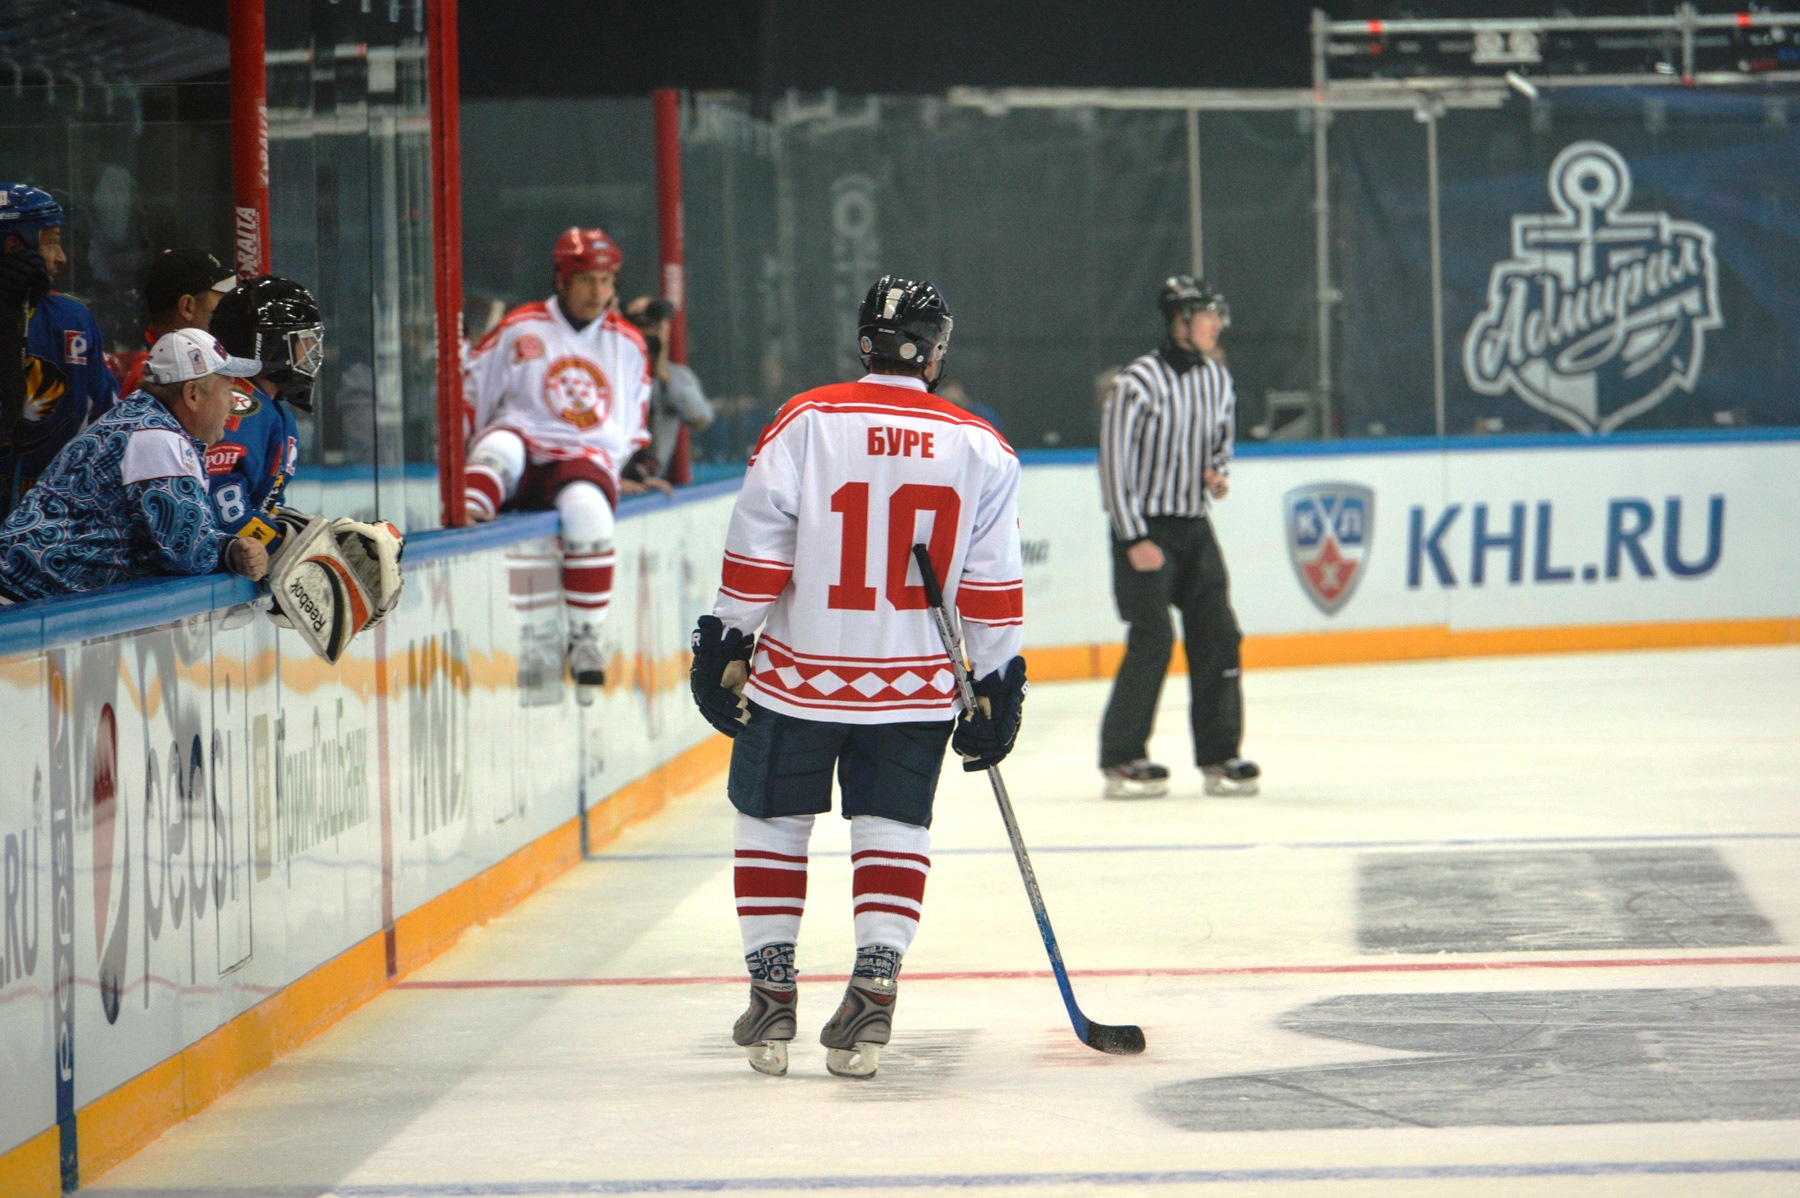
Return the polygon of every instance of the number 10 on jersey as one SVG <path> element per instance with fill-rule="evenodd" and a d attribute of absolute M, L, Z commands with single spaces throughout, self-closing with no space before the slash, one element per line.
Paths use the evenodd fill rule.
<path fill-rule="evenodd" d="M 914 533 L 920 513 L 932 515 L 928 552 L 938 577 L 948 579 L 961 508 L 961 496 L 949 486 L 911 483 L 898 486 L 887 498 L 884 594 L 891 608 L 902 611 L 923 610 L 929 606 L 923 586 L 908 584 L 908 570 L 913 568 L 912 546 L 919 540 Z M 871 611 L 877 608 L 877 590 L 870 584 L 869 535 L 871 484 L 852 481 L 841 486 L 831 497 L 831 510 L 842 518 L 839 578 L 828 589 L 829 609 Z"/>

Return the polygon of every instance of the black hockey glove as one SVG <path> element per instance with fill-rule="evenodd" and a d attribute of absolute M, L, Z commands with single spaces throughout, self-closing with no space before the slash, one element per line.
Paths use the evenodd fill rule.
<path fill-rule="evenodd" d="M 964 772 L 975 772 L 997 766 L 1012 750 L 1021 726 L 1023 702 L 1028 689 L 1024 658 L 1015 656 L 1002 672 L 996 671 L 972 683 L 979 710 L 973 713 L 965 711 L 953 731 L 951 745 L 964 760 Z"/>
<path fill-rule="evenodd" d="M 736 630 L 728 628 L 714 615 L 701 616 L 691 639 L 693 660 L 690 671 L 690 689 L 699 711 L 715 729 L 729 737 L 734 737 L 749 718 L 748 703 L 742 696 L 754 647 L 754 639 Z"/>
<path fill-rule="evenodd" d="M 15 309 L 27 303 L 34 303 L 48 292 L 51 280 L 45 261 L 35 249 L 23 248 L 13 252 L 0 253 L 0 308 Z"/>

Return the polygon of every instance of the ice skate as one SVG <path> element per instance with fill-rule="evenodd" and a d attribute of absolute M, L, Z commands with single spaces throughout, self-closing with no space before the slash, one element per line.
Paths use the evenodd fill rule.
<path fill-rule="evenodd" d="M 1134 761 L 1104 768 L 1105 785 L 1104 796 L 1110 799 L 1161 797 L 1169 790 L 1169 770 L 1161 765 L 1141 758 Z"/>
<path fill-rule="evenodd" d="M 1202 767 L 1206 795 L 1248 797 L 1258 794 L 1260 770 L 1256 763 L 1240 758 L 1234 757 L 1224 761 Z"/>
<path fill-rule="evenodd" d="M 796 1033 L 796 1006 L 797 986 L 779 986 L 753 981 L 750 988 L 749 1006 L 733 1027 L 733 1041 L 746 1049 L 750 1065 L 759 1073 L 782 1077 L 788 1070 L 789 1045 Z"/>
<path fill-rule="evenodd" d="M 893 1007 L 897 996 L 897 981 L 889 978 L 852 977 L 839 1008 L 821 1032 L 820 1042 L 828 1048 L 827 1068 L 833 1075 L 864 1080 L 873 1076 L 878 1068 L 879 1048 L 889 1042 Z"/>
<path fill-rule="evenodd" d="M 590 705 L 605 682 L 604 659 L 595 634 L 586 631 L 570 636 L 565 658 L 569 672 L 576 685 L 578 702 L 584 706 Z"/>

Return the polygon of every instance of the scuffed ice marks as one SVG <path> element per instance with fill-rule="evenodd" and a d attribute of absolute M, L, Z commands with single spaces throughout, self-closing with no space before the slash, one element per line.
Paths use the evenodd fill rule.
<path fill-rule="evenodd" d="M 1472 1126 L 1544 1126 L 1720 1120 L 1770 1121 L 1800 1118 L 1800 986 L 1718 989 L 1591 990 L 1423 995 L 1347 995 L 1311 1003 L 1279 1021 L 1286 1030 L 1357 1044 L 1429 1055 L 1201 1079 L 1159 1087 L 1145 1097 L 1152 1113 L 1190 1132 Z"/>
<path fill-rule="evenodd" d="M 1714 847 L 1657 845 L 1621 848 L 1365 853 L 1358 862 L 1359 947 L 1374 953 L 1465 953 L 1745 947 L 1781 943 L 1773 925 L 1757 909 L 1728 863 Z"/>

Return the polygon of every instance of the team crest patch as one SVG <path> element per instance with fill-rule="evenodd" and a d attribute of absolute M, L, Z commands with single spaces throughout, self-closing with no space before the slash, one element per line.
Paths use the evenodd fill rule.
<path fill-rule="evenodd" d="M 552 362 L 547 369 L 544 384 L 545 399 L 549 409 L 561 419 L 577 428 L 588 429 L 603 423 L 610 411 L 610 384 L 601 369 L 589 360 L 574 356 L 565 356 Z"/>
<path fill-rule="evenodd" d="M 1677 388 L 1693 392 L 1702 370 L 1706 332 L 1723 327 L 1717 295 L 1717 268 L 1712 230 L 1666 213 L 1629 210 L 1633 179 L 1626 161 L 1611 145 L 1583 140 L 1567 146 L 1549 167 L 1548 186 L 1555 213 L 1515 216 L 1512 221 L 1512 256 L 1492 267 L 1485 308 L 1467 330 L 1462 361 L 1469 386 L 1481 395 L 1515 394 L 1526 403 L 1585 433 L 1609 432 L 1660 403 Z"/>
<path fill-rule="evenodd" d="M 64 330 L 64 360 L 67 365 L 85 365 L 88 361 L 89 340 L 85 333 L 75 330 Z"/>
<path fill-rule="evenodd" d="M 515 361 L 519 362 L 542 358 L 545 354 L 545 345 L 541 338 L 532 334 L 523 334 L 514 341 Z"/>
<path fill-rule="evenodd" d="M 1336 613 L 1350 598 L 1360 580 L 1372 535 L 1374 494 L 1371 488 L 1355 484 L 1337 482 L 1310 484 L 1287 492 L 1283 501 L 1289 556 L 1306 597 L 1328 616 Z"/>
<path fill-rule="evenodd" d="M 235 386 L 232 390 L 232 406 L 230 414 L 231 418 L 240 419 L 252 415 L 260 410 L 261 403 L 255 394 Z"/>

